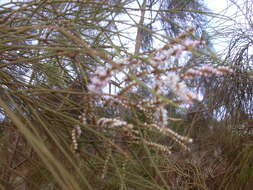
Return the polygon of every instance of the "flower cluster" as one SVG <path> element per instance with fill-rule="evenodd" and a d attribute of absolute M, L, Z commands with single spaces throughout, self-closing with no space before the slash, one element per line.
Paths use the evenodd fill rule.
<path fill-rule="evenodd" d="M 82 113 L 79 117 L 80 122 L 85 125 L 86 124 L 87 124 L 86 118 L 86 114 L 84 113 Z M 81 131 L 80 134 L 81 136 Z"/>
<path fill-rule="evenodd" d="M 196 94 L 189 90 L 184 81 L 181 81 L 179 76 L 176 73 L 170 72 L 163 78 L 165 79 L 156 81 L 157 91 L 160 92 L 165 92 L 169 91 L 166 89 L 170 88 L 174 93 L 176 95 L 185 103 L 191 103 L 194 101 L 192 100 L 197 100 L 197 94 Z M 162 93 L 162 95 L 167 95 L 163 93 Z"/>
<path fill-rule="evenodd" d="M 155 124 L 148 124 L 146 123 L 144 124 L 147 128 L 152 129 L 158 130 L 161 134 L 169 136 L 171 138 L 176 142 L 182 146 L 185 150 L 189 150 L 189 148 L 184 144 L 187 143 L 192 143 L 193 141 L 194 140 L 190 138 L 185 136 L 182 136 L 172 130 L 167 127 L 161 127 Z"/>
<path fill-rule="evenodd" d="M 73 147 L 75 151 L 78 150 L 78 142 L 77 144 L 78 137 L 79 139 L 82 133 L 81 129 L 79 125 L 77 125 L 73 128 L 72 133 L 72 139 Z"/>
<path fill-rule="evenodd" d="M 124 132 L 127 131 L 129 136 L 131 140 L 129 143 L 138 143 L 142 142 L 148 146 L 155 148 L 160 151 L 171 153 L 170 149 L 172 148 L 170 147 L 147 140 L 140 137 L 137 129 L 136 128 L 135 130 L 133 125 L 121 120 L 117 119 L 104 118 L 100 118 L 97 123 L 100 127 L 114 129 L 118 129 Z M 191 138 L 179 135 L 179 134 L 168 128 L 168 126 L 164 126 L 162 127 L 156 124 L 150 124 L 144 123 L 142 127 L 143 127 L 147 129 L 152 130 L 154 129 L 161 134 L 168 136 L 176 142 L 185 149 L 189 151 L 189 149 L 186 144 L 187 143 L 192 143 L 193 141 Z"/>
<path fill-rule="evenodd" d="M 80 137 L 82 133 L 81 127 L 79 125 L 75 125 L 75 126 L 72 130 L 71 134 L 73 147 L 74 151 L 77 151 L 78 149 L 78 143 L 77 141 Z M 86 123 L 87 125 L 86 116 L 85 118 L 85 113 L 82 113 L 79 117 L 80 122 L 85 125 Z"/>
<path fill-rule="evenodd" d="M 132 124 L 128 124 L 127 122 L 117 119 L 113 118 L 115 119 L 105 118 L 100 118 L 97 123 L 99 126 L 111 128 L 120 127 L 124 127 L 126 129 L 132 129 L 133 127 L 133 125 Z"/>
<path fill-rule="evenodd" d="M 190 30 L 180 35 L 161 48 L 157 49 L 146 55 L 139 56 L 130 56 L 110 62 L 112 64 L 110 68 L 105 68 L 99 67 L 91 77 L 88 87 L 90 92 L 98 94 L 97 98 L 101 100 L 103 106 L 113 110 L 115 115 L 125 114 L 121 110 L 129 112 L 135 111 L 142 112 L 145 116 L 145 124 L 138 126 L 124 121 L 121 117 L 113 118 L 106 118 L 104 117 L 96 119 L 96 125 L 100 127 L 105 132 L 112 135 L 127 134 L 133 143 L 140 142 L 162 151 L 170 153 L 170 148 L 155 142 L 149 141 L 140 135 L 138 128 L 140 126 L 148 130 L 156 131 L 163 135 L 168 136 L 180 145 L 186 150 L 189 150 L 187 143 L 193 142 L 193 139 L 180 135 L 169 128 L 169 120 L 167 108 L 168 103 L 174 105 L 179 101 L 185 104 L 190 104 L 199 99 L 196 92 L 195 94 L 186 84 L 184 80 L 193 78 L 199 76 L 207 77 L 213 75 L 217 76 L 233 72 L 230 68 L 224 66 L 214 67 L 207 65 L 186 71 L 182 76 L 179 75 L 181 67 L 166 68 L 164 63 L 172 58 L 178 58 L 184 52 L 192 52 L 195 48 L 205 43 L 199 40 L 193 40 L 189 37 L 193 29 Z M 107 84 L 112 83 L 111 78 L 113 73 L 121 74 L 120 85 L 116 85 L 119 89 L 117 93 L 113 94 L 107 94 L 103 93 L 103 89 Z M 142 96 L 134 91 L 134 88 L 140 85 L 146 87 L 150 92 L 149 96 Z M 78 130 L 72 131 L 72 140 L 77 150 L 76 136 Z M 171 92 L 177 97 L 165 102 L 166 96 Z M 149 83 L 143 83 L 147 78 L 152 79 Z M 145 64 L 145 69 L 141 68 Z M 110 134 L 109 131 L 115 131 Z"/>
<path fill-rule="evenodd" d="M 189 51 L 195 48 L 199 45 L 203 44 L 203 42 L 198 40 L 192 40 L 188 38 L 189 34 L 193 29 L 192 28 L 187 31 L 176 38 L 161 48 L 155 50 L 151 53 L 142 57 L 126 57 L 113 62 L 113 66 L 107 69 L 102 67 L 98 67 L 94 74 L 91 76 L 90 81 L 88 88 L 91 92 L 101 94 L 103 89 L 109 82 L 113 72 L 123 74 L 123 71 L 129 70 L 133 70 L 137 71 L 139 66 L 147 63 L 142 62 L 145 60 L 150 63 L 152 68 L 149 73 L 140 73 L 137 75 L 138 72 L 134 73 L 139 77 L 143 77 L 143 75 L 147 74 L 151 75 L 152 74 L 157 73 L 157 69 L 161 71 L 163 63 L 169 60 L 173 56 L 178 57 L 185 51 Z M 125 84 L 130 83 L 126 89 L 130 88 L 136 85 L 135 81 L 130 81 L 128 76 L 125 79 Z M 183 82 L 178 86 L 181 90 L 180 86 L 184 87 Z M 171 83 L 175 84 L 172 80 Z M 170 76 L 168 79 L 172 79 Z"/>
<path fill-rule="evenodd" d="M 157 107 L 155 111 L 154 116 L 155 120 L 158 121 L 159 126 L 162 128 L 166 127 L 168 124 L 168 113 L 166 109 L 165 110 L 164 106 L 161 106 L 161 105 Z"/>
<path fill-rule="evenodd" d="M 171 147 L 165 146 L 154 142 L 148 141 L 144 139 L 142 139 L 142 142 L 148 146 L 152 147 L 158 150 L 164 152 L 168 152 L 166 153 L 171 154 L 171 149 L 170 151 Z M 137 137 L 136 140 L 141 140 L 141 139 Z"/>
<path fill-rule="evenodd" d="M 193 32 L 194 30 L 194 28 L 190 28 L 189 30 L 184 33 L 183 33 L 174 39 L 170 40 L 172 41 L 170 42 L 161 48 L 159 49 L 154 50 L 148 57 L 149 57 L 150 62 L 159 67 L 159 64 L 168 60 L 172 58 L 172 56 L 177 58 L 183 54 L 183 52 L 188 51 L 188 52 L 193 50 L 197 47 L 202 44 L 204 44 L 204 42 L 200 40 L 193 40 L 189 38 L 189 34 Z"/>
<path fill-rule="evenodd" d="M 95 75 L 92 75 L 90 79 L 91 81 L 92 82 L 88 85 L 88 89 L 92 92 L 97 93 L 102 93 L 102 89 L 107 85 L 110 80 L 111 74 L 111 70 L 109 69 L 106 70 L 102 67 L 98 67 L 94 74 Z"/>
<path fill-rule="evenodd" d="M 180 39 L 179 37 L 178 42 L 179 40 L 178 44 L 174 45 L 166 45 L 162 48 L 155 51 L 150 57 L 151 62 L 156 64 L 156 63 L 160 64 L 158 63 L 164 62 L 168 60 L 173 56 L 175 57 L 179 57 L 184 51 L 188 51 L 193 49 L 202 44 L 203 42 L 198 40 L 184 39 L 185 38 Z"/>
<path fill-rule="evenodd" d="M 192 79 L 196 77 L 197 76 L 201 76 L 208 77 L 212 75 L 214 75 L 218 76 L 223 75 L 228 73 L 232 73 L 234 71 L 230 68 L 225 66 L 219 66 L 216 68 L 212 66 L 208 65 L 203 65 L 202 67 L 194 69 L 190 69 L 184 73 L 183 79 Z"/>

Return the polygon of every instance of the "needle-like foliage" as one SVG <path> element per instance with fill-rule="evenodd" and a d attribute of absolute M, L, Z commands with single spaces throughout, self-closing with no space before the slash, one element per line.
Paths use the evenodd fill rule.
<path fill-rule="evenodd" d="M 5 189 L 63 189 L 70 190 L 87 189 L 91 190 L 104 189 L 153 189 L 229 189 L 233 180 L 237 181 L 236 188 L 249 187 L 247 180 L 252 179 L 252 165 L 249 161 L 253 157 L 250 151 L 252 137 L 250 132 L 239 132 L 238 117 L 246 115 L 248 120 L 241 118 L 246 126 L 250 121 L 251 107 L 247 103 L 252 101 L 251 82 L 251 58 L 243 59 L 251 43 L 247 35 L 234 35 L 227 56 L 222 62 L 222 58 L 210 51 L 210 40 L 202 36 L 208 33 L 206 28 L 207 16 L 212 14 L 206 11 L 201 1 L 147 0 L 140 1 L 130 0 L 68 0 L 38 1 L 28 0 L 16 1 L 0 5 L 0 154 L 0 188 Z M 236 155 L 233 148 L 241 152 Z M 238 42 L 242 48 L 236 49 Z M 218 116 L 221 111 L 225 117 Z M 236 159 L 228 159 L 232 155 Z M 236 85 L 236 90 L 231 88 Z"/>

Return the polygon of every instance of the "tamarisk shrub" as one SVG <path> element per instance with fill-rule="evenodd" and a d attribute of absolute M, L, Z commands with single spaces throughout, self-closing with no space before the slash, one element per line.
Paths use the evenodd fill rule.
<path fill-rule="evenodd" d="M 172 147 L 158 143 L 145 137 L 144 131 L 148 131 L 156 133 L 160 135 L 167 136 L 177 143 L 184 149 L 188 151 L 190 150 L 187 144 L 193 142 L 192 138 L 178 134 L 170 128 L 170 123 L 174 121 L 169 116 L 166 106 L 170 105 L 175 106 L 180 109 L 184 109 L 187 104 L 191 104 L 195 101 L 198 101 L 198 94 L 192 89 L 187 86 L 185 81 L 200 76 L 208 77 L 213 75 L 218 76 L 234 72 L 229 68 L 224 66 L 214 67 L 210 65 L 205 65 L 198 68 L 192 68 L 182 73 L 181 70 L 182 67 L 165 67 L 164 65 L 172 59 L 179 59 L 186 52 L 190 53 L 199 46 L 204 45 L 203 41 L 190 39 L 190 34 L 195 29 L 191 28 L 186 32 L 171 40 L 164 47 L 157 49 L 146 55 L 134 56 L 129 56 L 122 58 L 118 58 L 117 61 L 111 61 L 108 67 L 98 67 L 95 72 L 91 75 L 88 87 L 90 98 L 90 102 L 92 109 L 85 108 L 81 117 L 83 121 L 89 120 L 91 111 L 95 118 L 95 126 L 107 136 L 115 143 L 120 142 L 120 147 L 124 144 L 137 144 L 142 143 L 157 150 L 170 153 Z M 111 84 L 112 76 L 119 76 L 123 80 L 117 85 L 118 91 L 114 93 L 105 93 Z M 101 107 L 105 110 L 114 110 L 113 114 L 102 115 L 96 114 L 96 107 Z M 135 90 L 139 87 L 144 87 L 150 93 L 150 97 L 143 97 Z M 73 144 L 76 151 L 78 148 L 76 134 L 76 127 L 73 131 Z M 168 92 L 172 92 L 175 96 L 170 99 L 166 97 Z M 153 80 L 147 83 L 143 82 L 145 77 Z M 145 70 L 141 68 L 145 65 Z"/>

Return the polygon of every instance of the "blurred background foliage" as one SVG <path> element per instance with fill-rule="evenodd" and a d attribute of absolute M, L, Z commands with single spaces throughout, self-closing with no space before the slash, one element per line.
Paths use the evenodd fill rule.
<path fill-rule="evenodd" d="M 0 4 L 0 158 L 0 188 L 5 189 L 42 189 L 61 189 L 72 190 L 85 189 L 121 190 L 166 189 L 205 190 L 209 189 L 250 190 L 253 185 L 253 118 L 252 35 L 252 4 L 247 0 L 229 2 L 237 7 L 245 22 L 243 27 L 236 22 L 236 16 L 229 18 L 223 15 L 212 13 L 201 0 L 89 0 L 23 0 Z M 180 67 L 184 70 L 207 64 L 217 66 L 230 66 L 235 72 L 231 75 L 220 77 L 200 77 L 186 82 L 200 94 L 201 100 L 183 108 L 171 104 L 166 107 L 171 118 L 169 126 L 180 134 L 192 137 L 194 141 L 190 146 L 191 152 L 184 151 L 175 142 L 160 134 L 147 131 L 143 128 L 139 128 L 143 139 L 173 147 L 170 155 L 148 146 L 144 143 L 135 143 L 123 144 L 124 137 L 116 138 L 95 124 L 100 117 L 119 117 L 137 125 L 151 119 L 133 106 L 131 110 L 118 106 L 102 106 L 100 98 L 89 92 L 87 86 L 91 81 L 91 77 L 98 67 L 108 68 L 111 60 L 126 56 L 138 57 L 147 55 L 155 49 L 160 47 L 189 28 L 195 27 L 192 39 L 201 39 L 207 43 L 181 59 L 172 59 L 165 64 L 164 68 Z M 147 88 L 136 86 L 136 90 L 127 94 L 126 99 L 136 102 L 151 96 Z M 71 136 L 73 128 L 78 125 L 82 130 L 82 135 L 78 141 L 78 151 L 74 150 Z M 225 35 L 228 41 L 225 51 L 215 51 L 213 39 L 224 38 Z M 120 76 L 114 75 L 106 93 L 120 90 Z M 221 21 L 220 30 L 209 24 L 214 19 Z M 85 113 L 87 123 L 82 123 L 79 116 Z M 141 80 L 147 84 L 151 83 L 153 79 L 148 77 Z M 137 69 L 148 70 L 148 65 Z M 168 101 L 173 94 L 168 90 Z M 235 27 L 226 27 L 227 24 Z"/>

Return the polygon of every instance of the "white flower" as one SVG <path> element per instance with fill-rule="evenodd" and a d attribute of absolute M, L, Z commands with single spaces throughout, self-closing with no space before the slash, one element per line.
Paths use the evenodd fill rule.
<path fill-rule="evenodd" d="M 96 93 L 102 93 L 102 89 L 107 85 L 110 80 L 111 74 L 109 71 L 110 70 L 105 70 L 104 68 L 100 67 L 98 67 L 95 73 L 90 79 L 91 83 L 87 86 L 90 91 Z"/>
<path fill-rule="evenodd" d="M 185 81 L 181 81 L 180 83 L 180 79 L 179 76 L 175 73 L 169 73 L 167 76 L 166 81 L 169 86 L 173 92 L 185 102 L 187 103 L 191 103 L 194 99 L 197 99 L 197 95 L 189 90 L 184 82 Z"/>
<path fill-rule="evenodd" d="M 96 75 L 101 78 L 104 77 L 108 76 L 107 75 L 107 70 L 106 72 L 105 68 L 101 67 L 98 67 L 95 73 L 95 75 Z"/>
<path fill-rule="evenodd" d="M 201 41 L 197 40 L 196 40 L 187 39 L 183 42 L 186 47 L 192 49 L 196 48 L 200 43 L 201 45 Z"/>

